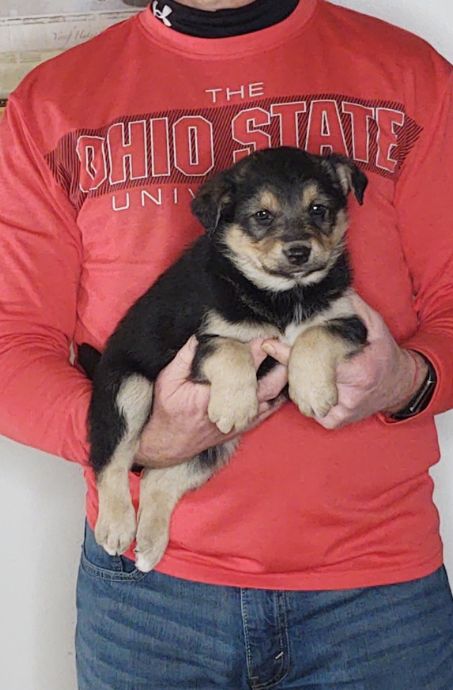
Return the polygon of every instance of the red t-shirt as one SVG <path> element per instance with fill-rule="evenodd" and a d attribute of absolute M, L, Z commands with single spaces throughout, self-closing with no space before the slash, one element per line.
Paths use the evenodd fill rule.
<path fill-rule="evenodd" d="M 183 498 L 173 516 L 169 549 L 157 570 L 184 578 L 228 585 L 289 589 L 347 588 L 403 581 L 429 574 L 442 563 L 442 550 L 428 469 L 440 456 L 433 415 L 453 406 L 453 247 L 452 241 L 453 121 L 451 67 L 422 40 L 382 22 L 319 0 L 302 0 L 292 15 L 281 23 L 255 34 L 223 39 L 199 39 L 170 31 L 147 10 L 35 69 L 11 96 L 0 130 L 0 433 L 85 466 L 88 520 L 93 526 L 98 506 L 93 474 L 87 463 L 86 417 L 91 385 L 67 359 L 70 342 L 89 342 L 100 349 L 124 312 L 201 230 L 188 208 L 195 189 L 212 172 L 228 166 L 257 147 L 296 145 L 317 153 L 333 150 L 353 157 L 370 176 L 364 207 L 351 200 L 350 246 L 357 290 L 385 319 L 398 341 L 427 355 L 437 370 L 438 386 L 428 409 L 413 420 L 392 425 L 377 416 L 333 432 L 300 415 L 291 402 L 258 428 L 246 434 L 230 464 L 200 489 Z M 132 492 L 136 503 L 140 481 L 131 475 Z"/>

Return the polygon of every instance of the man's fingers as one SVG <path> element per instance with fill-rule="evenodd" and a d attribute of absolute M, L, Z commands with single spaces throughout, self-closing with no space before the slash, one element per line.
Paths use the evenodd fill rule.
<path fill-rule="evenodd" d="M 382 336 L 383 328 L 387 328 L 386 327 L 380 314 L 369 305 L 356 293 L 352 293 L 351 298 L 351 302 L 355 312 L 360 319 L 362 320 L 366 327 L 368 332 L 368 342 L 372 342 Z"/>
<path fill-rule="evenodd" d="M 288 400 L 283 394 L 277 398 L 271 401 L 262 402 L 259 407 L 259 411 L 258 415 L 252 423 L 248 429 L 252 429 L 258 426 L 269 417 L 282 407 Z"/>
<path fill-rule="evenodd" d="M 352 292 L 350 299 L 355 312 L 358 316 L 362 318 L 366 326 L 370 322 L 372 309 L 356 292 Z"/>
<path fill-rule="evenodd" d="M 286 367 L 281 364 L 276 364 L 273 369 L 258 382 L 258 398 L 259 402 L 269 401 L 275 399 L 281 392 L 288 382 L 288 372 Z"/>
<path fill-rule="evenodd" d="M 195 336 L 191 336 L 181 349 L 177 353 L 173 360 L 164 368 L 165 376 L 167 382 L 184 382 L 190 376 L 192 364 L 198 344 L 197 338 Z"/>
<path fill-rule="evenodd" d="M 346 418 L 347 416 L 341 405 L 336 405 L 338 406 L 333 407 L 325 417 L 321 418 L 315 418 L 318 423 L 327 430 L 332 430 L 340 428 L 346 423 Z"/>
<path fill-rule="evenodd" d="M 291 348 L 287 345 L 275 339 L 268 339 L 263 342 L 262 347 L 263 350 L 281 364 L 286 366 L 288 365 Z"/>
<path fill-rule="evenodd" d="M 266 359 L 267 355 L 262 349 L 262 344 L 265 340 L 261 338 L 256 338 L 250 341 L 250 348 L 256 370 L 258 369 L 262 362 Z"/>

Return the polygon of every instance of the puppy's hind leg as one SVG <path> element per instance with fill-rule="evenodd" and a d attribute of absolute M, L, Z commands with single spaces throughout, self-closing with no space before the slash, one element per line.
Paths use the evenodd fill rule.
<path fill-rule="evenodd" d="M 168 542 L 171 517 L 178 500 L 187 492 L 198 488 L 207 481 L 220 466 L 227 462 L 239 442 L 235 439 L 224 444 L 210 449 L 197 457 L 176 466 L 163 469 L 154 469 L 146 470 L 141 480 L 139 517 L 137 534 L 136 561 L 137 568 L 143 572 L 148 572 L 156 566 L 164 555 Z"/>
<path fill-rule="evenodd" d="M 152 402 L 153 386 L 149 380 L 139 374 L 133 374 L 124 379 L 119 389 L 115 402 L 116 412 L 124 430 L 108 461 L 97 475 L 97 482 L 99 501 L 99 511 L 95 531 L 96 541 L 111 555 L 122 554 L 134 539 L 136 531 L 136 518 L 129 488 L 128 472 L 133 464 L 139 443 L 140 434 L 148 418 Z"/>

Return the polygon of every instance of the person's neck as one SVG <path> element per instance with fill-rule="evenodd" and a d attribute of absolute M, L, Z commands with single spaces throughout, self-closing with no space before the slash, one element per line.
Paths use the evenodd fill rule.
<path fill-rule="evenodd" d="M 150 7 L 155 17 L 159 20 L 168 28 L 180 33 L 200 38 L 226 38 L 256 32 L 270 27 L 286 19 L 296 8 L 299 0 L 242 0 L 153 0 Z"/>
<path fill-rule="evenodd" d="M 226 9 L 233 9 L 245 6 L 252 3 L 255 0 L 178 0 L 179 4 L 206 11 L 214 11 Z"/>

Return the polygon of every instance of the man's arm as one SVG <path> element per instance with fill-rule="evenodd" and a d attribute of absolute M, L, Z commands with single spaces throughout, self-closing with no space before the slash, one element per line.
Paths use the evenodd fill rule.
<path fill-rule="evenodd" d="M 425 132 L 415 161 L 403 174 L 397 186 L 395 203 L 399 216 L 399 223 L 403 247 L 412 279 L 419 325 L 417 332 L 405 343 L 405 347 L 420 352 L 432 363 L 436 371 L 437 383 L 433 397 L 426 411 L 431 414 L 437 414 L 453 407 L 453 75 L 450 75 L 441 98 L 436 106 L 429 130 Z"/>
<path fill-rule="evenodd" d="M 418 319 L 417 332 L 399 347 L 380 316 L 359 298 L 355 298 L 356 313 L 364 319 L 371 336 L 371 345 L 350 360 L 340 364 L 337 373 L 339 403 L 319 423 L 327 429 L 337 428 L 378 413 L 383 422 L 400 424 L 406 421 L 395 422 L 386 414 L 404 408 L 423 383 L 427 370 L 425 358 L 434 366 L 437 381 L 434 393 L 428 405 L 420 414 L 433 415 L 453 408 L 453 79 L 450 69 L 443 63 L 445 76 L 438 100 L 434 103 L 428 102 L 425 109 L 429 111 L 428 122 L 415 155 L 397 183 L 394 203 L 398 213 L 402 246 L 413 284 L 414 304 Z M 284 365 L 288 361 L 289 349 L 277 342 L 266 342 L 264 349 Z"/>
<path fill-rule="evenodd" d="M 0 367 L 0 433 L 26 444 L 83 464 L 87 464 L 88 454 L 86 420 L 92 385 L 69 361 L 69 350 L 75 328 L 77 293 L 82 261 L 82 248 L 74 210 L 63 192 L 56 183 L 27 129 L 18 100 L 12 96 L 0 128 Z M 144 464 L 165 466 L 183 461 L 189 455 L 226 440 L 207 417 L 208 388 L 188 382 L 190 359 L 193 354 L 193 345 L 185 347 L 163 373 L 156 389 L 153 416 L 144 432 L 138 460 Z M 286 370 L 282 367 L 276 369 L 261 382 L 259 391 L 260 413 L 255 423 L 260 423 L 279 407 L 268 402 L 277 396 L 286 382 Z M 255 358 L 258 366 L 264 357 L 257 344 Z M 177 416 L 179 429 L 176 435 L 174 422 Z"/>
<path fill-rule="evenodd" d="M 81 243 L 73 209 L 64 193 L 55 182 L 41 152 L 37 148 L 29 133 L 18 100 L 12 96 L 0 127 L 0 433 L 18 441 L 80 463 L 87 462 L 86 418 L 91 389 L 90 382 L 69 362 L 69 350 L 75 326 L 77 293 L 81 266 Z"/>

